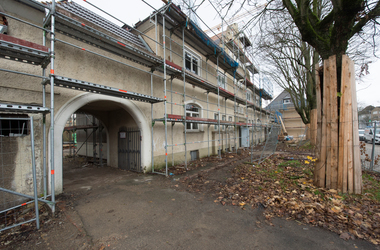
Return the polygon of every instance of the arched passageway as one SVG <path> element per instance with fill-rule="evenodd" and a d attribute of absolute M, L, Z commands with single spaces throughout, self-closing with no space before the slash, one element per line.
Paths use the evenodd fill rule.
<path fill-rule="evenodd" d="M 55 189 L 57 193 L 61 193 L 63 189 L 62 146 L 63 146 L 62 134 L 66 125 L 67 121 L 73 113 L 78 112 L 88 113 L 98 118 L 104 126 L 107 133 L 107 141 L 105 159 L 107 159 L 107 165 L 112 167 L 119 168 L 119 138 L 125 134 L 120 134 L 124 128 L 135 128 L 139 130 L 141 134 L 139 138 L 141 142 L 141 159 L 140 163 L 142 171 L 146 172 L 151 167 L 151 138 L 150 123 L 140 108 L 134 102 L 124 99 L 90 93 L 86 93 L 72 99 L 63 105 L 58 111 L 55 116 L 54 141 Z M 52 154 L 49 151 L 49 156 Z M 49 168 L 51 169 L 50 163 Z"/>

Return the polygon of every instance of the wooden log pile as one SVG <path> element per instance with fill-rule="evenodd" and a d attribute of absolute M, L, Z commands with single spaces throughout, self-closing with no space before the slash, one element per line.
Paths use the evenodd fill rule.
<path fill-rule="evenodd" d="M 317 96 L 317 139 L 316 143 L 317 149 L 317 161 L 314 176 L 314 181 L 315 185 L 329 189 L 336 189 L 344 193 L 348 192 L 358 194 L 362 193 L 362 180 L 358 128 L 357 107 L 355 77 L 354 62 L 344 55 L 342 61 L 341 89 L 338 91 L 336 63 L 336 57 L 332 56 L 328 60 L 324 60 L 323 73 L 323 78 L 317 73 L 317 84 L 316 88 Z"/>

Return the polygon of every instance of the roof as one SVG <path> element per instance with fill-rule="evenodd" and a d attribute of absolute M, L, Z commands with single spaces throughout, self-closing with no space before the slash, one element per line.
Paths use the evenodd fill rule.
<path fill-rule="evenodd" d="M 270 104 L 265 107 L 266 110 L 275 110 L 286 109 L 294 106 L 293 103 L 290 103 L 284 104 L 283 101 L 285 99 L 291 98 L 289 93 L 285 90 L 283 90 Z"/>
<path fill-rule="evenodd" d="M 147 49 L 146 45 L 143 42 L 141 38 L 127 30 L 111 22 L 97 14 L 89 10 L 74 2 L 69 2 L 66 0 L 57 2 L 56 8 L 57 7 L 67 12 L 60 11 L 60 13 L 66 16 L 72 17 L 74 15 L 83 19 L 117 36 L 126 40 L 131 43 L 140 47 L 144 49 Z"/>

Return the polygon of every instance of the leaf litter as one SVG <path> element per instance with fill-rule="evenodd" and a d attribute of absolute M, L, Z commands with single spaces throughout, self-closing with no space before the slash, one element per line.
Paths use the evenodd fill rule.
<path fill-rule="evenodd" d="M 223 181 L 214 177 L 214 173 L 201 172 L 194 178 L 183 178 L 182 182 L 186 184 L 187 190 L 197 192 L 212 192 L 215 197 L 214 202 L 218 204 L 236 206 L 242 209 L 253 208 L 264 208 L 263 214 L 270 224 L 272 217 L 281 217 L 301 223 L 321 227 L 337 233 L 345 240 L 358 238 L 366 240 L 376 245 L 380 245 L 380 175 L 368 172 L 363 172 L 363 195 L 355 195 L 343 194 L 336 190 L 320 188 L 313 185 L 313 173 L 315 158 L 295 152 L 291 154 L 277 154 L 273 155 L 257 166 L 247 162 L 239 163 L 232 167 Z"/>

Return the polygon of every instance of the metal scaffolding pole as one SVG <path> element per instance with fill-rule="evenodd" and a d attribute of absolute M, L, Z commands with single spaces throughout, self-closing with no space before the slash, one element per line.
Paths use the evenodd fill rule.
<path fill-rule="evenodd" d="M 207 133 L 208 149 L 208 158 L 210 155 L 210 150 L 209 135 L 210 124 L 207 124 Z M 207 121 L 209 117 L 209 93 L 207 90 L 207 113 L 206 111 L 207 115 Z"/>
<path fill-rule="evenodd" d="M 31 116 L 30 119 L 30 128 L 31 144 L 31 148 L 32 166 L 33 178 L 34 198 L 35 207 L 36 221 L 36 226 L 38 230 L 40 228 L 39 219 L 39 209 L 38 202 L 37 183 L 36 170 L 35 153 L 35 149 L 34 140 L 35 142 L 34 135 L 34 131 L 33 116 Z"/>
<path fill-rule="evenodd" d="M 152 123 L 151 132 L 151 163 L 152 173 L 154 173 L 154 136 L 153 134 L 154 130 L 153 126 L 154 127 L 153 109 L 153 103 L 151 103 L 151 119 Z M 151 96 L 153 96 L 153 76 L 152 71 L 150 75 L 151 87 Z M 157 15 L 156 17 L 156 23 L 157 21 Z M 157 52 L 157 47 L 156 49 L 156 54 Z"/>
<path fill-rule="evenodd" d="M 221 147 L 220 125 L 220 88 L 218 85 L 218 90 L 217 88 L 218 94 L 218 137 L 219 135 L 218 140 L 218 157 L 221 158 L 221 150 L 220 145 Z M 219 54 L 217 57 L 217 77 L 219 73 Z M 217 84 L 219 85 L 219 83 Z"/>
<path fill-rule="evenodd" d="M 86 146 L 85 145 L 86 150 L 86 154 L 85 152 L 86 158 L 86 162 L 88 159 L 88 133 L 87 129 L 84 129 L 86 137 L 86 142 L 85 140 Z M 87 125 L 87 120 L 86 123 Z"/>
<path fill-rule="evenodd" d="M 173 77 L 171 77 L 171 114 L 173 114 Z M 171 126 L 171 134 L 172 144 L 174 144 L 173 139 L 174 141 L 174 134 L 173 136 L 174 130 L 174 123 L 172 123 Z M 174 147 L 172 147 L 172 166 L 174 166 Z"/>
<path fill-rule="evenodd" d="M 55 49 L 54 51 L 55 39 L 55 0 L 53 0 L 51 6 L 51 46 L 50 50 L 51 54 L 50 64 L 51 68 L 50 73 L 51 73 L 50 78 L 51 87 L 50 88 L 51 93 L 50 94 L 51 101 L 50 110 L 51 121 L 50 130 L 51 157 L 50 161 L 51 165 L 51 193 L 52 197 L 51 198 L 53 203 L 52 208 L 52 213 L 55 213 L 55 182 L 54 149 L 54 69 Z"/>
<path fill-rule="evenodd" d="M 237 90 L 236 91 L 237 86 L 236 77 L 235 79 L 236 73 L 234 73 L 234 84 L 235 82 L 234 91 L 234 125 L 235 139 L 234 137 L 235 145 L 235 153 L 237 153 L 238 145 L 237 136 L 238 138 L 238 129 L 240 129 L 236 126 L 237 118 L 237 110 L 238 108 L 236 104 L 236 100 Z M 234 54 L 235 43 L 233 43 L 233 52 Z"/>
<path fill-rule="evenodd" d="M 183 56 L 182 54 L 183 60 L 183 74 L 184 92 L 184 102 L 183 100 L 184 106 L 183 105 L 184 109 L 184 137 L 185 143 L 184 141 L 185 153 L 185 168 L 187 171 L 187 131 L 186 112 L 186 76 L 185 71 L 186 67 L 185 62 L 186 59 L 185 54 L 185 40 L 184 42 L 185 34 L 185 27 L 186 29 L 185 25 L 182 29 L 182 46 Z"/>
<path fill-rule="evenodd" d="M 226 141 L 225 145 L 223 142 L 224 149 L 226 149 L 227 144 L 228 146 L 227 133 L 227 128 L 228 128 L 225 124 L 224 126 L 224 137 L 225 137 L 223 141 L 226 140 Z M 225 98 L 225 119 L 227 122 L 227 98 Z"/>
<path fill-rule="evenodd" d="M 165 172 L 167 177 L 168 175 L 168 166 L 167 147 L 168 143 L 167 142 L 167 100 L 166 86 L 167 82 L 166 67 L 166 44 L 165 40 L 166 36 L 165 27 L 165 17 L 163 14 L 163 52 L 164 72 L 164 109 L 165 117 L 164 115 L 165 129 L 165 163 L 166 170 Z"/>
<path fill-rule="evenodd" d="M 101 122 L 99 120 L 99 159 L 100 167 L 103 167 L 103 161 L 102 146 L 103 148 L 102 139 L 102 131 L 103 127 Z M 75 144 L 75 141 L 74 142 Z"/>
<path fill-rule="evenodd" d="M 93 159 L 94 165 L 95 165 L 97 161 L 96 158 L 97 153 L 96 152 L 96 146 L 97 148 L 96 141 L 96 129 L 95 125 L 96 126 L 95 118 L 93 115 L 93 122 L 92 122 L 94 127 L 93 130 Z"/>
<path fill-rule="evenodd" d="M 46 156 L 46 150 L 47 152 L 46 143 L 47 143 L 46 136 L 46 115 L 47 114 L 43 113 L 43 189 L 44 187 L 43 194 L 43 198 L 46 199 L 47 195 L 47 175 Z M 44 108 L 46 108 L 46 81 L 42 81 L 42 103 Z M 46 32 L 44 29 L 43 34 L 43 46 L 46 46 Z M 42 76 L 46 78 L 46 68 L 43 68 L 42 72 Z"/>

